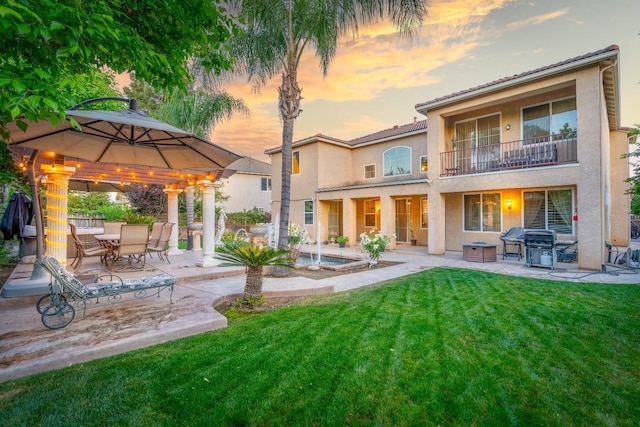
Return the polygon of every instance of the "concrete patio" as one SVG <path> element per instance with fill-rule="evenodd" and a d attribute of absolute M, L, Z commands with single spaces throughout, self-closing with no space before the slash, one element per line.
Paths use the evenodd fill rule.
<path fill-rule="evenodd" d="M 183 255 L 171 256 L 171 264 L 159 260 L 157 256 L 147 259 L 147 271 L 121 274 L 122 277 L 138 277 L 161 272 L 171 274 L 179 279 L 173 294 L 174 304 L 170 305 L 168 294 L 141 300 L 130 299 L 113 305 L 103 301 L 85 312 L 77 309 L 74 321 L 64 329 L 50 330 L 43 326 L 34 305 L 39 297 L 11 298 L 0 298 L 0 382 L 76 364 L 226 327 L 227 319 L 213 309 L 214 305 L 242 294 L 245 280 L 244 269 L 235 267 L 195 267 L 201 252 L 185 251 Z M 436 267 L 466 268 L 510 275 L 575 282 L 593 282 L 609 284 L 640 284 L 639 271 L 610 266 L 606 272 L 579 271 L 576 264 L 559 263 L 557 269 L 526 267 L 524 261 L 511 258 L 503 260 L 499 254 L 497 262 L 478 263 L 463 261 L 462 252 L 451 252 L 441 256 L 426 255 L 426 247 L 398 245 L 395 250 L 384 252 L 381 260 L 399 262 L 389 267 L 361 271 L 318 280 L 302 277 L 276 278 L 266 276 L 263 287 L 265 296 L 291 296 L 314 295 L 341 292 L 374 284 Z M 356 248 L 340 248 L 334 244 L 322 247 L 322 255 L 341 255 L 347 257 L 362 258 L 363 254 Z M 13 278 L 30 277 L 32 264 L 16 267 Z M 86 260 L 83 269 L 100 267 L 96 258 Z M 315 252 L 315 245 L 302 250 Z M 640 248 L 637 241 L 632 248 Z"/>

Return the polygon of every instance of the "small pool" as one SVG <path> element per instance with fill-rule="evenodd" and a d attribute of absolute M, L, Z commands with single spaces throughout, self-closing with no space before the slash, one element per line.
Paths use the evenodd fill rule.
<path fill-rule="evenodd" d="M 357 258 L 349 258 L 332 255 L 322 255 L 321 260 L 320 267 L 325 269 L 334 270 L 348 270 L 354 268 L 361 268 L 361 267 L 369 264 L 369 261 Z M 296 263 L 297 266 L 307 266 L 312 265 L 311 258 L 311 254 L 307 253 L 300 253 Z M 313 264 L 318 264 L 318 259 L 317 254 L 313 254 Z"/>

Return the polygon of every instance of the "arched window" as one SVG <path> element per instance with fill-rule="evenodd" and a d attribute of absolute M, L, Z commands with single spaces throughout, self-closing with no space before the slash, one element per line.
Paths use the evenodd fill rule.
<path fill-rule="evenodd" d="M 411 175 L 411 148 L 404 146 L 398 146 L 385 151 L 383 155 L 383 164 L 384 176 Z"/>

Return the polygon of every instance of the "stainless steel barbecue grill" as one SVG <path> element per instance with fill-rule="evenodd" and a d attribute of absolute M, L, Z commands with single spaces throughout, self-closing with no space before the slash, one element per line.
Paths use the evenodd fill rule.
<path fill-rule="evenodd" d="M 527 267 L 535 266 L 555 269 L 557 264 L 557 257 L 555 248 L 556 244 L 556 233 L 554 230 L 534 229 L 524 230 L 523 236 L 523 240 L 525 248 L 525 261 Z"/>

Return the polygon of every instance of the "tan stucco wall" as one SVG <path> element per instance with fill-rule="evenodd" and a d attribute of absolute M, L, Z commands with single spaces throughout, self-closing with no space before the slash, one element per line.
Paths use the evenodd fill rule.
<path fill-rule="evenodd" d="M 462 194 L 482 191 L 501 192 L 503 204 L 508 196 L 514 204 L 510 213 L 503 208 L 503 231 L 522 224 L 521 202 L 524 189 L 573 188 L 576 207 L 579 212 L 579 221 L 575 224 L 576 236 L 561 236 L 560 239 L 577 239 L 579 243 L 579 263 L 582 268 L 599 269 L 603 261 L 604 241 L 609 229 L 608 219 L 611 208 L 607 195 L 621 178 L 616 171 L 609 185 L 609 156 L 616 157 L 618 153 L 609 152 L 609 128 L 601 87 L 601 79 L 598 67 L 590 67 L 484 96 L 445 106 L 428 112 L 429 130 L 428 134 L 429 168 L 434 184 L 428 189 L 430 213 L 429 253 L 440 254 L 447 250 L 460 250 L 460 242 L 478 240 L 499 243 L 499 233 L 463 233 L 462 228 Z M 495 172 L 465 176 L 440 177 L 440 153 L 451 149 L 455 122 L 496 113 L 501 114 L 502 142 L 521 140 L 521 111 L 523 107 L 576 95 L 578 132 L 578 163 L 548 167 Z M 616 224 L 622 220 L 617 216 L 611 223 Z M 622 175 L 626 169 L 616 166 Z M 624 201 L 614 203 L 622 206 Z M 508 123 L 510 130 L 504 129 Z"/>
<path fill-rule="evenodd" d="M 628 159 L 622 157 L 623 154 L 628 154 L 629 150 L 628 136 L 625 132 L 616 131 L 611 133 L 611 154 L 610 158 L 611 162 L 611 208 L 612 212 L 611 231 L 611 242 L 617 246 L 629 246 L 630 240 L 630 196 L 625 193 L 629 186 L 625 181 L 629 176 L 629 168 Z"/>
<path fill-rule="evenodd" d="M 271 212 L 271 191 L 261 191 L 261 179 L 271 177 L 268 175 L 257 175 L 240 173 L 236 173 L 227 179 L 223 180 L 222 192 L 230 198 L 221 203 L 225 208 L 226 212 L 236 212 L 253 209 L 255 207 L 262 208 L 267 212 Z"/>

